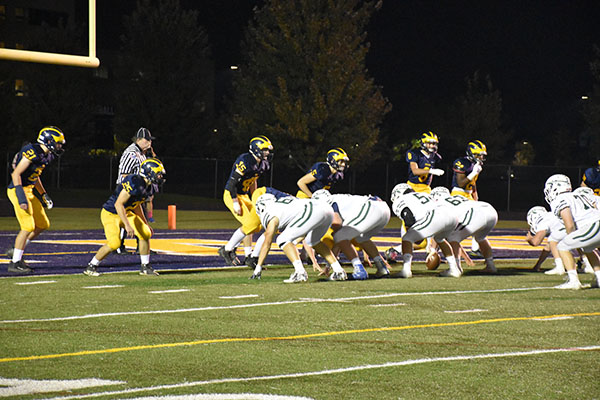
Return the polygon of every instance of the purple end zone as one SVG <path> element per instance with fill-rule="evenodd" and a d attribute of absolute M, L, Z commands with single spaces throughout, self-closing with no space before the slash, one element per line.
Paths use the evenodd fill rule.
<path fill-rule="evenodd" d="M 104 235 L 102 230 L 87 230 L 85 231 L 49 231 L 43 233 L 27 247 L 24 259 L 34 270 L 34 275 L 66 274 L 81 273 L 85 268 L 99 247 L 98 245 L 67 243 L 47 243 L 43 241 L 76 240 L 94 240 L 104 242 Z M 224 262 L 217 254 L 218 245 L 214 245 L 215 255 L 199 256 L 164 254 L 159 252 L 151 255 L 151 264 L 157 270 L 181 270 L 181 271 L 225 266 Z M 231 235 L 233 231 L 213 230 L 180 230 L 176 231 L 162 230 L 156 230 L 154 238 L 160 239 L 199 239 L 227 241 Z M 139 271 L 140 263 L 139 256 L 134 254 L 118 255 L 113 253 L 104 260 L 98 268 L 99 272 L 130 271 Z M 7 271 L 8 261 L 5 252 L 13 246 L 16 232 L 2 231 L 0 235 L 0 257 L 3 261 L 0 265 L 0 276 L 18 276 Z M 515 249 L 494 249 L 494 257 L 498 259 L 527 258 L 538 258 L 539 251 Z M 269 254 L 267 264 L 289 264 L 287 258 L 281 254 Z M 525 237 L 525 231 L 519 230 L 499 230 L 493 231 L 490 236 L 513 235 Z M 376 236 L 381 237 L 399 238 L 400 231 L 395 229 L 386 229 Z M 382 248 L 386 248 L 398 242 L 377 241 L 376 244 Z M 425 256 L 423 252 L 416 251 L 415 256 L 415 261 L 423 261 Z"/>

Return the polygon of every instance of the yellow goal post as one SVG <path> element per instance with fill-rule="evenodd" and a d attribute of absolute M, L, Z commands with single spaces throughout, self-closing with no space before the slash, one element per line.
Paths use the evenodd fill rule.
<path fill-rule="evenodd" d="M 96 56 L 96 0 L 89 0 L 89 47 L 88 56 L 81 56 L 55 53 L 41 52 L 13 49 L 0 48 L 0 59 L 18 61 L 71 66 L 81 67 L 96 68 L 100 65 L 100 61 Z"/>

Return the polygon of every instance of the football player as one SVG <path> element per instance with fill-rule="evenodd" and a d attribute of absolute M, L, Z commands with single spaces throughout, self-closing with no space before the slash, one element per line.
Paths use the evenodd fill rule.
<path fill-rule="evenodd" d="M 352 263 L 354 268 L 352 277 L 357 280 L 367 279 L 368 275 L 352 242 L 356 242 L 376 265 L 377 270 L 376 277 L 389 277 L 389 271 L 376 246 L 370 239 L 388 224 L 390 217 L 390 210 L 386 202 L 375 196 L 365 196 L 345 194 L 332 194 L 324 188 L 313 193 L 313 199 L 325 202 L 332 207 L 340 222 L 337 226 L 332 225 L 333 236 L 331 241 L 325 238 L 320 240 L 331 248 L 337 246 Z"/>
<path fill-rule="evenodd" d="M 314 192 L 321 189 L 329 190 L 336 184 L 344 179 L 344 174 L 349 166 L 349 158 L 346 152 L 339 146 L 328 151 L 325 162 L 318 162 L 313 165 L 306 174 L 297 181 L 298 191 L 295 197 L 302 198 L 311 198 Z M 323 272 L 320 267 L 314 255 L 314 252 L 304 244 L 303 250 L 310 259 L 313 265 L 314 270 Z M 331 231 L 326 235 L 331 240 Z"/>
<path fill-rule="evenodd" d="M 150 264 L 150 249 L 149 240 L 153 233 L 141 205 L 150 197 L 154 195 L 154 185 L 159 187 L 166 181 L 166 171 L 161 161 L 154 158 L 149 158 L 141 163 L 139 174 L 127 175 L 116 188 L 110 198 L 104 203 L 101 213 L 101 219 L 107 241 L 97 252 L 84 271 L 85 275 L 97 277 L 101 274 L 96 270 L 102 260 L 121 245 L 119 234 L 121 228 L 125 229 L 128 238 L 138 237 L 139 241 L 139 251 L 141 264 L 140 275 L 159 275 Z"/>
<path fill-rule="evenodd" d="M 394 187 L 390 196 L 393 203 L 392 210 L 404 223 L 407 230 L 402 239 L 403 270 L 398 275 L 403 278 L 408 278 L 412 277 L 413 244 L 426 238 L 431 237 L 436 241 L 443 253 L 449 266 L 449 270 L 443 271 L 440 275 L 446 277 L 460 277 L 462 273 L 458 265 L 451 246 L 446 239 L 453 231 L 458 222 L 456 217 L 448 210 L 446 205 L 435 202 L 429 194 L 414 192 L 408 184 L 400 183 Z"/>
<path fill-rule="evenodd" d="M 480 173 L 482 172 L 483 164 L 487 156 L 487 149 L 485 144 L 479 140 L 474 140 L 468 143 L 465 157 L 461 157 L 455 160 L 453 164 L 453 175 L 451 196 L 460 195 L 475 201 L 479 200 L 476 183 Z M 483 256 L 479 250 L 479 245 L 475 239 L 472 240 L 471 250 L 468 254 L 472 257 L 482 258 Z"/>
<path fill-rule="evenodd" d="M 51 209 L 53 206 L 53 202 L 45 190 L 40 177 L 46 166 L 63 153 L 66 142 L 64 134 L 60 129 L 54 126 L 48 126 L 41 129 L 37 138 L 37 142 L 23 146 L 16 157 L 14 169 L 11 174 L 11 180 L 7 189 L 7 194 L 13 206 L 20 227 L 12 251 L 12 258 L 7 271 L 22 274 L 32 272 L 32 268 L 22 260 L 23 254 L 27 244 L 45 230 L 49 228 L 50 223 L 44 208 Z M 41 196 L 41 202 L 34 193 L 34 187 Z"/>
<path fill-rule="evenodd" d="M 284 280 L 285 283 L 293 283 L 304 282 L 308 280 L 308 276 L 299 255 L 296 242 L 303 238 L 307 243 L 326 259 L 334 272 L 329 279 L 337 281 L 346 280 L 347 275 L 329 248 L 320 240 L 330 227 L 333 219 L 333 211 L 331 207 L 325 206 L 320 201 L 309 199 L 299 199 L 295 197 L 284 197 L 277 200 L 273 194 L 264 194 L 257 199 L 256 206 L 256 211 L 265 230 L 265 240 L 261 247 L 259 258 L 252 279 L 260 279 L 263 263 L 270 250 L 275 234 L 280 231 L 276 241 L 277 245 L 282 249 L 295 268 L 289 279 Z"/>
<path fill-rule="evenodd" d="M 600 210 L 596 209 L 589 199 L 583 195 L 572 193 L 570 180 L 567 176 L 560 174 L 550 176 L 545 183 L 544 192 L 545 198 L 554 214 L 561 219 L 568 234 L 558 243 L 557 248 L 567 273 L 567 278 L 566 282 L 555 287 L 561 289 L 581 289 L 582 287 L 578 277 L 573 256 L 570 251 L 581 248 L 586 255 L 594 269 L 595 278 L 591 286 L 596 288 L 600 287 L 600 260 L 594 250 L 600 246 Z"/>
<path fill-rule="evenodd" d="M 494 262 L 492 249 L 487 237 L 496 224 L 499 216 L 493 206 L 486 202 L 470 200 L 463 196 L 451 196 L 448 189 L 440 186 L 433 189 L 431 195 L 436 201 L 445 203 L 450 206 L 449 209 L 453 211 L 459 222 L 453 231 L 446 239 L 452 247 L 454 254 L 459 254 L 461 241 L 470 236 L 474 238 L 480 246 L 482 252 L 484 256 L 486 267 L 481 271 L 485 273 L 496 273 L 497 271 Z M 457 262 L 460 271 L 462 271 L 460 263 L 460 257 Z"/>
<path fill-rule="evenodd" d="M 249 258 L 252 251 L 252 234 L 260 230 L 260 221 L 254 210 L 254 206 L 251 197 L 257 186 L 257 179 L 269 169 L 273 154 L 273 146 L 270 140 L 264 135 L 251 138 L 249 145 L 249 152 L 241 154 L 234 163 L 223 193 L 223 201 L 232 214 L 242 225 L 232 235 L 226 245 L 219 248 L 218 253 L 228 265 L 237 265 L 241 263 L 236 255 L 235 249 L 243 242 L 246 259 Z"/>
<path fill-rule="evenodd" d="M 586 169 L 583 175 L 581 183 L 581 187 L 587 187 L 591 188 L 596 196 L 600 196 L 600 160 L 598 160 L 598 166 Z"/>
<path fill-rule="evenodd" d="M 406 160 L 409 165 L 408 170 L 408 185 L 416 192 L 421 192 L 430 193 L 431 189 L 430 185 L 434 176 L 442 176 L 445 172 L 443 169 L 435 168 L 436 163 L 440 162 L 442 158 L 438 153 L 439 140 L 437 135 L 430 131 L 422 134 L 420 138 L 420 149 L 409 149 L 406 154 Z"/>

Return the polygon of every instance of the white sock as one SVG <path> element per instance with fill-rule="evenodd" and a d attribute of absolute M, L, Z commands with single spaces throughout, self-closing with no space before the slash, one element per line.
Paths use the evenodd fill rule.
<path fill-rule="evenodd" d="M 340 262 L 336 260 L 331 266 L 333 270 L 333 271 L 337 273 L 344 272 L 343 267 L 342 269 Z"/>
<path fill-rule="evenodd" d="M 244 251 L 245 257 L 247 257 L 251 256 L 252 252 L 252 247 L 244 247 Z"/>
<path fill-rule="evenodd" d="M 600 284 L 600 270 L 595 270 L 594 273 L 595 276 L 598 283 L 599 282 Z"/>
<path fill-rule="evenodd" d="M 555 266 L 563 270 L 564 272 L 564 266 L 561 258 L 559 257 L 554 259 Z"/>
<path fill-rule="evenodd" d="M 578 274 L 576 269 L 572 270 L 567 271 L 567 276 L 568 274 L 569 281 L 574 281 L 579 282 Z"/>
<path fill-rule="evenodd" d="M 263 233 L 258 239 L 251 254 L 251 257 L 258 257 L 260 253 L 260 251 L 265 240 L 265 237 Z"/>
<path fill-rule="evenodd" d="M 94 258 L 90 261 L 90 264 L 94 266 L 98 266 L 100 263 L 100 262 L 96 257 L 92 257 Z"/>
<path fill-rule="evenodd" d="M 12 262 L 15 263 L 19 261 L 21 261 L 24 251 L 25 250 L 14 248 L 13 253 Z"/>
<path fill-rule="evenodd" d="M 585 268 L 592 268 L 591 264 L 590 264 L 589 260 L 586 255 L 582 255 L 581 258 L 583 264 Z"/>
<path fill-rule="evenodd" d="M 455 256 L 449 256 L 445 258 L 449 266 L 449 269 L 452 270 L 456 270 L 460 271 L 460 269 L 458 267 Z"/>
<path fill-rule="evenodd" d="M 293 267 L 294 265 L 295 272 L 300 273 L 306 273 L 306 271 L 301 260 L 297 260 L 293 262 Z"/>
<path fill-rule="evenodd" d="M 407 253 L 403 254 L 403 270 L 407 271 L 411 271 L 411 267 L 413 256 L 411 253 Z"/>
<path fill-rule="evenodd" d="M 150 263 L 150 256 L 149 254 L 147 255 L 140 255 L 141 264 L 145 265 Z"/>
<path fill-rule="evenodd" d="M 229 240 L 225 246 L 225 250 L 227 251 L 231 251 L 238 247 L 238 246 L 242 241 L 246 235 L 242 230 L 241 226 L 234 232 Z"/>
<path fill-rule="evenodd" d="M 262 270 L 262 266 L 257 264 L 257 265 L 254 270 L 254 274 L 257 275 L 255 274 L 260 274 Z"/>
<path fill-rule="evenodd" d="M 473 238 L 472 240 L 471 249 L 471 250 L 475 252 L 479 250 L 480 247 L 478 242 Z"/>

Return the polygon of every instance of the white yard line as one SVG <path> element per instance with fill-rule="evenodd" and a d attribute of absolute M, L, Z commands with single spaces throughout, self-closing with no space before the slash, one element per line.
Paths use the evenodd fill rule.
<path fill-rule="evenodd" d="M 33 322 L 44 322 L 74 320 L 108 317 L 131 315 L 166 314 L 175 313 L 193 312 L 260 307 L 277 306 L 282 305 L 329 301 L 332 302 L 341 302 L 357 300 L 363 300 L 410 296 L 469 294 L 515 292 L 537 290 L 556 290 L 552 287 L 532 287 L 528 288 L 515 288 L 484 290 L 462 291 L 419 292 L 391 293 L 387 294 L 341 298 L 317 298 L 276 302 L 258 303 L 253 303 L 225 306 L 215 306 L 181 309 L 155 310 L 106 313 L 68 316 L 60 317 L 31 319 L 11 320 L 0 320 L 0 324 L 26 323 Z"/>
<path fill-rule="evenodd" d="M 172 289 L 170 290 L 151 291 L 150 291 L 147 293 L 154 294 L 158 294 L 171 293 L 175 293 L 188 292 L 191 290 L 189 289 Z"/>
<path fill-rule="evenodd" d="M 420 364 L 459 361 L 467 361 L 481 359 L 506 358 L 511 357 L 519 357 L 546 354 L 580 351 L 595 351 L 600 350 L 600 345 L 591 345 L 591 346 L 538 350 L 519 352 L 513 352 L 467 355 L 463 355 L 447 357 L 426 358 L 376 364 L 372 364 L 353 366 L 343 368 L 322 370 L 295 373 L 249 377 L 238 377 L 217 379 L 182 383 L 176 384 L 145 387 L 116 391 L 51 398 L 55 400 L 78 399 L 95 397 L 125 395 L 148 391 L 168 390 L 188 387 L 201 386 L 226 383 L 262 381 L 285 379 L 293 379 L 314 376 L 329 375 L 366 370 L 386 368 L 393 368 Z"/>
<path fill-rule="evenodd" d="M 41 281 L 23 282 L 18 282 L 14 284 L 16 285 L 34 285 L 43 284 L 56 283 L 56 281 L 52 280 L 50 281 Z"/>

